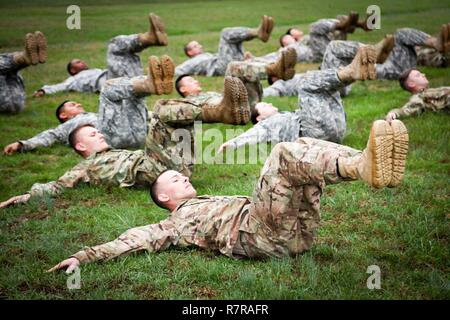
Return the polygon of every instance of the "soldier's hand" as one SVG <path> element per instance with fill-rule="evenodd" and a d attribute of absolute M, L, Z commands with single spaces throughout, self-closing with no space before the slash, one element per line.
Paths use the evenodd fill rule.
<path fill-rule="evenodd" d="M 225 143 L 221 145 L 218 149 L 217 153 L 222 153 L 225 149 L 230 147 L 231 145 L 227 142 L 225 142 Z"/>
<path fill-rule="evenodd" d="M 44 91 L 41 89 L 40 89 L 36 91 L 31 95 L 34 97 L 41 97 L 45 95 L 45 91 Z"/>
<path fill-rule="evenodd" d="M 0 203 L 0 209 L 6 208 L 7 207 L 11 205 L 15 205 L 20 203 L 24 203 L 28 201 L 30 199 L 31 195 L 29 194 L 25 194 L 23 195 L 15 196 L 5 201 Z"/>
<path fill-rule="evenodd" d="M 4 154 L 9 155 L 10 155 L 20 150 L 21 148 L 21 144 L 19 142 L 15 142 L 6 146 L 3 151 L 4 151 Z"/>
<path fill-rule="evenodd" d="M 395 120 L 397 117 L 395 113 L 393 112 L 389 112 L 386 117 L 386 120 L 389 124 L 393 121 L 391 120 Z"/>
<path fill-rule="evenodd" d="M 47 272 L 51 272 L 62 269 L 67 268 L 66 273 L 71 274 L 74 269 L 80 265 L 80 261 L 76 258 L 72 257 L 73 258 L 69 258 L 59 263 L 47 271 Z"/>

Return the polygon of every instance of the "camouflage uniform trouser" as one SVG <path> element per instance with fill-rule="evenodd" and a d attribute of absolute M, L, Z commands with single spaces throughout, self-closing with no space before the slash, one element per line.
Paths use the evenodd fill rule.
<path fill-rule="evenodd" d="M 107 55 L 107 61 L 108 69 L 107 78 L 111 79 L 119 77 L 134 77 L 143 75 L 143 69 L 141 63 L 140 58 L 136 53 L 141 51 L 147 47 L 141 44 L 138 39 L 138 34 L 132 35 L 122 35 L 112 38 L 108 44 Z"/>
<path fill-rule="evenodd" d="M 254 190 L 252 203 L 249 209 L 249 227 L 254 233 L 240 231 L 240 244 L 248 257 L 257 258 L 292 256 L 307 250 L 312 246 L 317 228 L 320 222 L 320 198 L 326 184 L 338 183 L 342 181 L 337 172 L 337 158 L 357 155 L 360 151 L 333 143 L 309 138 L 301 138 L 294 142 L 282 142 L 275 146 L 261 171 L 260 177 Z"/>
<path fill-rule="evenodd" d="M 377 79 L 382 79 L 397 80 L 403 71 L 407 69 L 416 67 L 417 61 L 415 46 L 423 45 L 430 36 L 424 32 L 414 29 L 408 28 L 404 28 L 399 30 L 394 34 L 395 40 L 395 44 L 386 61 L 382 64 L 376 65 L 377 75 Z M 321 67 L 322 70 L 329 69 L 336 69 L 341 66 L 346 66 L 352 61 L 359 47 L 364 44 L 354 41 L 332 41 L 328 46 L 324 55 Z"/>
<path fill-rule="evenodd" d="M 416 47 L 417 61 L 417 65 L 435 67 L 448 67 L 449 63 L 449 57 L 447 57 L 438 51 L 434 48 Z"/>
<path fill-rule="evenodd" d="M 0 54 L 0 113 L 19 113 L 25 108 L 25 96 L 23 77 L 17 72 L 23 67 L 19 67 L 13 60 L 14 53 Z"/>
<path fill-rule="evenodd" d="M 301 115 L 300 128 L 301 126 L 301 136 L 308 137 L 336 142 L 342 141 L 346 131 L 346 116 L 341 97 L 340 90 L 345 86 L 339 79 L 335 70 L 321 70 L 319 71 L 310 71 L 304 74 L 298 85 L 298 98 L 299 108 L 296 112 Z"/>
<path fill-rule="evenodd" d="M 296 50 L 298 63 L 305 62 L 318 62 L 322 61 L 323 54 L 330 41 L 338 39 L 346 39 L 346 34 L 334 29 L 335 26 L 338 21 L 337 19 L 321 19 L 310 25 L 310 33 L 308 42 L 306 43 L 299 42 L 288 46 L 282 49 L 283 51 L 287 48 L 293 48 Z M 261 57 L 255 58 L 251 61 L 260 62 L 272 63 L 277 61 L 281 54 L 281 50 L 276 52 L 273 52 Z"/>

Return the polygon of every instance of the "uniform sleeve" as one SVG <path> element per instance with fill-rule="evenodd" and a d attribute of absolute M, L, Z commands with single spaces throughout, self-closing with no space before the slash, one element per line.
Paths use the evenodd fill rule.
<path fill-rule="evenodd" d="M 287 81 L 281 80 L 279 80 L 263 90 L 263 97 L 274 96 L 296 96 L 298 95 L 298 91 L 296 85 L 296 83 L 292 79 Z"/>
<path fill-rule="evenodd" d="M 47 94 L 52 94 L 63 91 L 70 91 L 71 86 L 74 81 L 74 77 L 69 77 L 69 78 L 64 81 L 64 82 L 52 85 L 45 85 L 40 89 L 42 90 Z"/>
<path fill-rule="evenodd" d="M 426 107 L 424 101 L 417 95 L 413 95 L 410 99 L 403 107 L 394 109 L 390 111 L 396 114 L 397 118 L 401 118 L 411 116 L 418 115 L 424 112 Z"/>
<path fill-rule="evenodd" d="M 251 145 L 266 142 L 270 139 L 270 130 L 258 123 L 253 127 L 237 137 L 232 139 L 227 142 L 232 145 L 234 149 L 247 145 Z"/>
<path fill-rule="evenodd" d="M 76 258 L 83 263 L 101 260 L 108 260 L 134 252 L 142 250 L 146 250 L 150 252 L 156 252 L 164 250 L 178 243 L 179 235 L 171 220 L 164 220 L 159 223 L 130 229 L 114 240 L 103 244 L 87 248 L 78 252 L 71 256 Z"/>
<path fill-rule="evenodd" d="M 41 197 L 45 195 L 55 196 L 63 192 L 67 188 L 72 188 L 76 186 L 81 183 L 89 181 L 88 170 L 91 160 L 85 160 L 68 171 L 61 177 L 57 181 L 53 181 L 45 184 L 37 183 L 34 184 L 29 192 L 32 197 Z"/>
<path fill-rule="evenodd" d="M 39 147 L 48 147 L 52 145 L 56 142 L 67 143 L 68 137 L 68 132 L 65 128 L 64 124 L 62 124 L 57 127 L 53 129 L 46 130 L 31 138 L 27 140 L 18 140 L 22 145 L 22 151 L 29 151 Z"/>

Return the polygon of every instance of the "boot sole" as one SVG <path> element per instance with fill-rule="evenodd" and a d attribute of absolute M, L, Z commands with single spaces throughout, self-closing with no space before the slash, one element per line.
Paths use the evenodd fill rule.
<path fill-rule="evenodd" d="M 149 75 L 150 75 L 152 79 L 150 80 L 153 82 L 156 93 L 156 94 L 160 95 L 164 93 L 163 78 L 163 71 L 160 60 L 155 56 L 151 56 L 149 59 Z"/>
<path fill-rule="evenodd" d="M 395 187 L 401 184 L 401 182 L 403 179 L 406 166 L 406 159 L 408 151 L 409 137 L 407 129 L 405 125 L 399 120 L 394 120 L 390 123 L 393 130 L 393 136 L 392 167 L 392 178 L 387 187 Z"/>
<path fill-rule="evenodd" d="M 385 120 L 376 120 L 371 129 L 369 140 L 369 147 L 373 156 L 371 165 L 372 171 L 372 178 L 371 185 L 376 188 L 382 188 L 388 185 L 392 179 L 392 161 L 393 139 L 393 134 L 391 126 Z"/>
<path fill-rule="evenodd" d="M 395 44 L 395 39 L 393 35 L 387 35 L 383 41 L 382 45 L 380 50 L 377 50 L 378 54 L 377 55 L 377 59 L 376 63 L 380 64 L 385 62 L 393 48 Z"/>
<path fill-rule="evenodd" d="M 355 77 L 355 79 L 360 80 L 372 80 L 376 79 L 376 70 L 375 65 L 377 53 L 376 55 L 376 49 L 372 46 L 364 46 L 359 48 L 357 54 L 355 58 L 358 57 L 358 62 L 360 70 L 359 71 L 359 77 Z"/>
<path fill-rule="evenodd" d="M 297 55 L 295 49 L 291 48 L 287 49 L 289 50 L 283 51 L 282 56 L 283 61 L 282 62 L 283 67 L 282 74 L 283 74 L 282 79 L 284 80 L 288 80 L 293 78 L 295 74 L 295 67 L 297 60 Z"/>
<path fill-rule="evenodd" d="M 149 17 L 150 23 L 152 26 L 156 36 L 159 45 L 163 46 L 167 46 L 168 44 L 168 37 L 166 31 L 165 33 L 165 28 L 164 24 L 160 18 L 160 17 L 152 13 L 150 13 Z"/>
<path fill-rule="evenodd" d="M 160 59 L 163 75 L 163 79 L 162 83 L 163 89 L 164 94 L 168 94 L 172 93 L 173 89 L 175 70 L 175 66 L 173 60 L 167 55 L 162 55 Z"/>
<path fill-rule="evenodd" d="M 450 30 L 449 31 L 450 25 L 450 24 L 443 24 L 441 27 L 440 38 L 442 45 L 442 49 L 441 53 L 444 55 L 446 55 L 448 53 L 450 46 L 449 36 Z"/>
<path fill-rule="evenodd" d="M 235 79 L 239 89 L 239 112 L 237 115 L 237 122 L 242 125 L 247 124 L 250 120 L 250 108 L 248 98 L 248 93 L 246 88 L 244 84 L 240 79 L 236 78 Z"/>
<path fill-rule="evenodd" d="M 231 77 L 225 77 L 224 83 L 224 87 L 223 100 L 221 101 L 227 101 L 224 106 L 225 112 L 231 114 L 231 119 L 225 115 L 223 116 L 224 121 L 222 122 L 229 124 L 240 124 L 241 118 L 240 93 L 240 91 L 237 82 L 236 83 L 237 78 Z"/>
<path fill-rule="evenodd" d="M 26 54 L 29 58 L 32 65 L 34 65 L 38 64 L 39 60 L 37 43 L 35 35 L 31 33 L 28 33 L 25 38 L 25 50 Z"/>
<path fill-rule="evenodd" d="M 45 36 L 42 32 L 38 31 L 36 31 L 35 34 L 38 50 L 38 57 L 39 63 L 45 63 L 47 58 L 47 41 Z"/>
<path fill-rule="evenodd" d="M 260 36 L 260 40 L 264 42 L 266 42 L 268 41 L 270 36 L 270 32 L 268 32 L 270 24 L 268 17 L 265 14 L 262 18 L 262 27 L 261 25 L 262 32 Z"/>

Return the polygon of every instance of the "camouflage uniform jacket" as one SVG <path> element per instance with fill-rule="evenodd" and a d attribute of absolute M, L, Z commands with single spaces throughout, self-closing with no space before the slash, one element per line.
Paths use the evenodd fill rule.
<path fill-rule="evenodd" d="M 82 183 L 89 183 L 97 185 L 113 185 L 121 187 L 130 187 L 135 185 L 142 186 L 150 185 L 154 180 L 165 168 L 158 168 L 158 164 L 149 157 L 144 150 L 129 151 L 127 150 L 112 149 L 102 152 L 93 154 L 68 171 L 56 181 L 43 184 L 35 183 L 29 192 L 32 197 L 38 197 L 47 194 L 51 196 L 57 195 L 63 192 L 65 188 L 72 188 Z"/>
<path fill-rule="evenodd" d="M 394 112 L 399 118 L 408 116 L 417 115 L 422 113 L 427 110 L 435 111 L 444 110 L 449 111 L 450 107 L 450 87 L 440 87 L 438 88 L 434 88 L 428 89 L 420 93 L 413 95 L 407 103 L 403 107 L 396 109 L 391 110 L 390 112 Z"/>
<path fill-rule="evenodd" d="M 102 86 L 107 78 L 108 69 L 89 69 L 80 72 L 77 74 L 68 78 L 64 82 L 53 85 L 44 85 L 41 89 L 47 94 L 51 94 L 62 91 L 90 92 L 100 92 Z"/>
<path fill-rule="evenodd" d="M 237 137 L 230 140 L 227 142 L 235 149 L 248 144 L 250 145 L 265 142 L 275 142 L 273 143 L 294 141 L 300 137 L 300 116 L 295 112 L 279 112 L 257 123 L 253 127 Z"/>
<path fill-rule="evenodd" d="M 234 258 L 233 249 L 238 241 L 239 231 L 254 233 L 257 226 L 255 223 L 249 223 L 250 217 L 248 209 L 250 204 L 250 198 L 242 196 L 200 196 L 180 203 L 167 219 L 155 224 L 129 229 L 115 240 L 110 242 L 81 250 L 72 256 L 83 262 L 92 262 L 98 260 L 107 260 L 136 251 L 143 250 L 154 252 L 165 250 L 172 245 L 177 246 L 195 246 L 211 250 L 218 250 L 223 254 Z"/>
<path fill-rule="evenodd" d="M 206 52 L 206 53 L 199 54 L 194 57 L 190 58 L 181 64 L 176 67 L 175 72 L 177 76 L 185 74 L 194 75 L 200 75 L 211 76 L 215 75 L 216 69 L 213 67 L 216 62 L 218 57 L 217 54 L 214 54 Z"/>
<path fill-rule="evenodd" d="M 29 151 L 39 147 L 48 147 L 52 145 L 56 142 L 68 144 L 68 138 L 71 132 L 76 128 L 80 126 L 90 124 L 97 128 L 97 123 L 98 119 L 96 113 L 82 113 L 71 119 L 61 124 L 55 128 L 44 131 L 33 137 L 27 140 L 19 140 L 19 142 L 22 146 L 21 147 L 21 151 Z"/>

